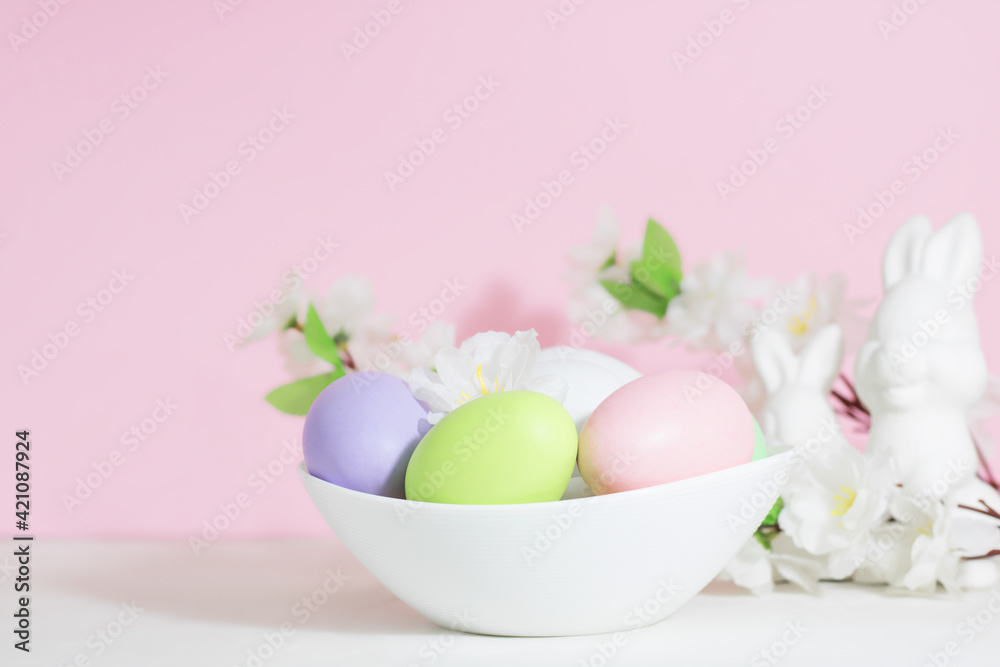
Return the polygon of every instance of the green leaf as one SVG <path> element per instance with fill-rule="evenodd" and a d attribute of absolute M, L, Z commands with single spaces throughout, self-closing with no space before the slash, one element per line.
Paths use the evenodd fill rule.
<path fill-rule="evenodd" d="M 757 540 L 763 547 L 769 551 L 773 550 L 772 549 L 771 542 L 771 537 L 758 529 L 754 534 L 754 536 Z"/>
<path fill-rule="evenodd" d="M 307 345 L 312 353 L 332 364 L 336 370 L 343 374 L 344 370 L 336 344 L 327 332 L 313 305 L 310 303 L 303 331 Z"/>
<path fill-rule="evenodd" d="M 602 271 L 615 265 L 617 258 L 617 251 L 612 251 L 612 252 L 600 268 Z"/>
<path fill-rule="evenodd" d="M 633 262 L 630 267 L 633 281 L 659 296 L 669 300 L 679 292 L 682 275 L 681 257 L 675 241 L 669 233 L 654 220 L 648 219 L 641 259 Z"/>
<path fill-rule="evenodd" d="M 623 284 L 607 280 L 601 280 L 600 284 L 627 309 L 635 309 L 649 312 L 661 318 L 666 314 L 667 300 L 662 297 L 647 290 L 640 285 L 633 285 Z"/>
<path fill-rule="evenodd" d="M 349 334 L 342 328 L 332 336 L 333 341 L 335 345 L 339 346 L 346 345 L 350 338 Z"/>
<path fill-rule="evenodd" d="M 636 260 L 631 263 L 630 268 L 631 278 L 634 284 L 638 284 L 646 290 L 667 301 L 675 297 L 680 291 L 680 284 L 672 279 L 657 275 L 647 269 L 643 260 Z"/>
<path fill-rule="evenodd" d="M 778 515 L 784 507 L 783 500 L 780 496 L 762 523 L 763 526 L 773 526 L 777 524 Z"/>
<path fill-rule="evenodd" d="M 272 405 L 283 412 L 294 415 L 305 415 L 320 392 L 335 380 L 345 375 L 342 368 L 335 371 L 299 380 L 279 387 L 270 392 L 265 398 Z"/>

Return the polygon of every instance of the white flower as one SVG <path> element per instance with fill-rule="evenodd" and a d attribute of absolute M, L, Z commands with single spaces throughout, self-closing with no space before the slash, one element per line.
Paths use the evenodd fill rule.
<path fill-rule="evenodd" d="M 755 304 L 769 289 L 768 281 L 748 279 L 744 261 L 740 254 L 726 252 L 715 255 L 708 261 L 695 267 L 682 278 L 680 294 L 670 301 L 666 317 L 669 333 L 679 336 L 693 349 L 701 349 L 719 352 L 727 351 L 733 342 L 743 342 L 758 310 Z"/>
<path fill-rule="evenodd" d="M 362 329 L 367 325 L 375 306 L 376 298 L 370 279 L 362 275 L 345 275 L 340 278 L 329 290 L 324 298 L 315 307 L 329 333 L 334 336 L 340 330 L 352 332 Z"/>
<path fill-rule="evenodd" d="M 779 314 L 778 321 L 773 327 L 787 336 L 794 352 L 800 352 L 823 326 L 832 323 L 838 324 L 843 332 L 845 352 L 849 353 L 858 349 L 863 341 L 867 330 L 867 321 L 858 312 L 867 304 L 865 299 L 845 300 L 848 282 L 844 274 L 836 273 L 830 276 L 823 285 L 813 273 L 798 276 L 791 284 L 780 287 L 777 293 L 790 294 L 794 305 Z"/>
<path fill-rule="evenodd" d="M 738 586 L 748 589 L 756 595 L 760 595 L 772 592 L 774 587 L 773 565 L 770 559 L 770 553 L 753 535 L 726 566 L 718 578 L 725 581 L 731 580 Z"/>
<path fill-rule="evenodd" d="M 279 348 L 285 358 L 285 368 L 291 376 L 298 379 L 316 375 L 332 370 L 329 364 L 313 354 L 306 343 L 302 332 L 294 329 L 290 329 L 282 332 L 279 341 Z"/>
<path fill-rule="evenodd" d="M 370 280 L 365 276 L 349 275 L 343 277 L 334 284 L 324 298 L 314 303 L 318 314 L 328 333 L 345 347 L 349 361 L 354 367 L 399 372 L 395 365 L 381 363 L 378 355 L 387 353 L 390 345 L 397 338 L 389 331 L 393 319 L 391 315 L 373 313 L 376 299 Z M 311 353 L 302 332 L 290 328 L 282 333 L 281 348 L 286 357 L 286 368 L 295 377 L 307 377 L 329 370 L 329 365 Z M 300 324 L 304 322 L 305 316 L 302 312 L 299 317 Z"/>
<path fill-rule="evenodd" d="M 610 209 L 602 208 L 591 242 L 569 249 L 570 269 L 566 276 L 574 283 L 568 305 L 568 316 L 578 331 L 588 338 L 595 336 L 611 342 L 636 343 L 656 339 L 664 334 L 662 321 L 654 315 L 645 311 L 625 309 L 621 304 L 599 281 L 606 280 L 619 283 L 630 282 L 629 268 L 631 261 L 641 256 L 641 246 L 631 247 L 623 253 L 618 253 L 619 225 Z"/>
<path fill-rule="evenodd" d="M 926 500 L 918 503 L 910 496 L 900 494 L 900 498 L 907 507 L 900 512 L 900 503 L 895 503 L 894 516 L 906 527 L 906 538 L 913 537 L 907 559 L 902 562 L 906 568 L 889 582 L 894 586 L 915 593 L 926 595 L 934 593 L 939 581 L 949 593 L 958 593 L 957 581 L 960 553 L 949 544 L 949 534 L 956 508 L 949 500 Z"/>
<path fill-rule="evenodd" d="M 634 344 L 657 340 L 664 335 L 663 322 L 653 314 L 642 310 L 625 308 L 603 285 L 595 281 L 590 286 L 576 288 L 571 295 L 568 307 L 568 316 L 574 327 L 578 331 L 586 338 L 597 337 L 608 342 Z M 618 272 L 611 269 L 601 273 L 601 278 L 616 282 L 620 282 L 617 278 Z"/>
<path fill-rule="evenodd" d="M 1000 579 L 1000 558 L 994 557 L 972 560 L 964 560 L 959 564 L 958 585 L 964 590 L 983 590 L 996 587 Z"/>
<path fill-rule="evenodd" d="M 428 421 L 433 424 L 447 413 L 478 397 L 509 390 L 526 390 L 544 393 L 561 402 L 565 397 L 568 387 L 566 380 L 560 376 L 544 375 L 532 379 L 532 372 L 537 354 L 540 350 L 535 329 L 510 334 L 492 331 L 477 334 L 463 342 L 459 348 L 445 347 L 434 356 L 434 369 L 423 367 L 414 369 L 409 376 L 409 385 L 414 396 L 428 406 L 430 413 Z"/>
<path fill-rule="evenodd" d="M 980 556 L 1000 547 L 1000 521 L 980 513 L 957 507 L 954 498 L 939 499 L 907 493 L 898 487 L 893 493 L 890 509 L 893 520 L 873 530 L 863 561 L 854 576 L 855 580 L 864 583 L 887 583 L 899 591 L 925 595 L 933 594 L 939 582 L 950 594 L 959 591 L 960 559 L 964 556 Z"/>
<path fill-rule="evenodd" d="M 374 312 L 376 297 L 368 277 L 351 275 L 343 277 L 334 284 L 324 298 L 313 301 L 317 313 L 327 332 L 338 344 L 347 372 L 360 371 L 387 372 L 404 378 L 411 368 L 431 364 L 435 354 L 442 348 L 455 345 L 455 326 L 441 321 L 432 322 L 416 341 L 392 332 L 393 315 Z M 294 377 L 301 378 L 316 375 L 330 370 L 330 365 L 311 352 L 300 328 L 291 328 L 281 332 L 280 348 L 286 359 L 286 368 Z M 300 326 L 305 322 L 308 299 L 300 294 L 297 301 L 296 319 Z M 281 321 L 285 325 L 292 317 L 288 316 Z"/>
<path fill-rule="evenodd" d="M 755 537 L 751 537 L 741 550 L 726 566 L 719 578 L 723 580 L 732 580 L 736 585 L 748 589 L 756 595 L 762 595 L 773 591 L 775 579 L 786 580 L 799 586 L 810 593 L 818 593 L 818 580 L 824 575 L 823 564 L 821 560 L 797 548 L 788 536 L 782 533 L 771 539 L 771 550 L 766 549 Z"/>
<path fill-rule="evenodd" d="M 443 349 L 455 346 L 456 330 L 455 325 L 438 320 L 433 322 L 423 331 L 419 340 L 415 341 L 404 347 L 400 359 L 402 366 L 408 370 L 424 366 L 432 367 L 437 353 Z"/>
<path fill-rule="evenodd" d="M 602 285 L 594 279 L 590 285 L 577 287 L 571 295 L 568 306 L 568 316 L 577 331 L 586 338 L 596 337 L 609 342 L 635 344 L 660 339 L 664 334 L 664 326 L 662 321 L 653 314 L 642 310 L 624 308 L 618 300 Z M 618 282 L 621 274 L 615 266 L 602 272 L 601 278 Z"/>
<path fill-rule="evenodd" d="M 960 556 L 975 557 L 982 556 L 996 550 L 1000 550 L 1000 520 L 985 515 L 979 512 L 956 507 L 951 522 L 951 529 L 948 539 L 949 544 Z M 992 508 L 1000 512 L 1000 507 Z"/>
<path fill-rule="evenodd" d="M 567 253 L 571 267 L 568 277 L 577 283 L 592 282 L 597 274 L 606 268 L 615 264 L 620 233 L 618 222 L 610 208 L 605 207 L 599 211 L 597 224 L 595 228 L 590 242 L 571 248 Z"/>
<path fill-rule="evenodd" d="M 814 594 L 819 592 L 818 584 L 820 579 L 829 577 L 824 562 L 796 546 L 791 538 L 787 534 L 781 533 L 771 540 L 772 553 L 771 558 L 778 576 L 801 587 L 806 591 Z"/>
<path fill-rule="evenodd" d="M 960 556 L 949 547 L 947 538 L 949 514 L 943 509 L 938 516 L 923 533 L 917 535 L 911 548 L 910 559 L 910 567 L 901 580 L 900 585 L 910 591 L 926 595 L 933 594 L 939 581 L 948 592 L 954 594 L 959 591 L 957 580 Z"/>
<path fill-rule="evenodd" d="M 856 569 L 852 576 L 855 582 L 869 584 L 899 584 L 909 565 L 910 551 L 917 535 L 917 527 L 891 520 L 874 528 L 866 541 L 865 548 L 856 555 Z"/>
<path fill-rule="evenodd" d="M 349 355 L 350 364 L 357 370 L 372 370 L 402 375 L 398 362 L 404 348 L 391 328 L 395 316 L 388 313 L 372 314 L 355 328 L 326 329 L 330 334 L 336 337 L 339 333 L 347 334 L 346 350 Z"/>
<path fill-rule="evenodd" d="M 276 303 L 271 300 L 274 309 L 270 315 L 264 318 L 262 322 L 253 328 L 249 336 L 242 340 L 241 344 L 261 339 L 286 326 L 294 318 L 297 322 L 304 318 L 308 300 L 307 296 L 299 287 L 286 292 L 280 302 Z"/>
<path fill-rule="evenodd" d="M 831 442 L 806 461 L 804 467 L 794 474 L 782 496 L 786 505 L 779 516 L 779 525 L 794 541 L 797 546 L 812 554 L 828 556 L 827 567 L 831 577 L 839 579 L 849 576 L 863 557 L 871 530 L 886 520 L 888 504 L 888 491 L 891 486 L 887 464 L 871 461 L 849 445 Z"/>

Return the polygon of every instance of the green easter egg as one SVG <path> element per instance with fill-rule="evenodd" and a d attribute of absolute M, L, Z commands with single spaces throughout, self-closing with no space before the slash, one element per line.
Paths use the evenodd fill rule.
<path fill-rule="evenodd" d="M 760 426 L 755 417 L 753 421 L 755 437 L 752 461 L 762 459 L 767 457 L 767 450 L 764 436 Z"/>
<path fill-rule="evenodd" d="M 577 455 L 577 432 L 573 419 L 560 403 L 543 394 L 529 391 L 506 391 L 474 399 L 447 414 L 423 437 L 410 458 L 405 477 L 405 495 L 408 500 L 458 504 L 509 504 L 554 501 L 561 497 L 571 477 Z"/>

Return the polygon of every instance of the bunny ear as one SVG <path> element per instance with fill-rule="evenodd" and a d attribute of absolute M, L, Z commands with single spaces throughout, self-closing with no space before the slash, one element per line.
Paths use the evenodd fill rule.
<path fill-rule="evenodd" d="M 971 214 L 966 213 L 957 216 L 930 237 L 924 247 L 921 268 L 922 274 L 952 284 L 964 281 L 976 273 L 982 260 L 982 243 L 978 224 Z"/>
<path fill-rule="evenodd" d="M 822 328 L 808 344 L 800 357 L 799 380 L 802 384 L 820 389 L 825 394 L 829 392 L 836 378 L 840 372 L 843 360 L 843 335 L 840 326 L 836 324 L 828 324 Z"/>
<path fill-rule="evenodd" d="M 752 345 L 752 356 L 755 366 L 768 394 L 773 394 L 782 386 L 794 380 L 799 371 L 799 362 L 792 351 L 789 343 L 783 335 L 774 331 L 768 331 L 761 335 Z"/>
<path fill-rule="evenodd" d="M 922 250 L 927 240 L 931 235 L 933 230 L 930 220 L 924 216 L 916 216 L 904 223 L 895 233 L 888 244 L 883 261 L 883 284 L 886 291 L 906 276 L 916 273 L 919 269 Z"/>

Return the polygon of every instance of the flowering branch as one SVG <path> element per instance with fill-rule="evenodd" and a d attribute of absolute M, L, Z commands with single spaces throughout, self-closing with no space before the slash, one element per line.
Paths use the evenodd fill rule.
<path fill-rule="evenodd" d="M 979 502 L 985 509 L 980 509 L 975 507 L 964 505 L 958 505 L 959 508 L 974 511 L 996 519 L 1000 520 L 1000 513 L 999 513 L 988 505 L 984 500 L 980 499 Z"/>
<path fill-rule="evenodd" d="M 357 371 L 357 367 L 353 357 L 350 352 L 346 345 L 339 346 L 343 362 L 346 367 Z"/>
<path fill-rule="evenodd" d="M 980 499 L 979 502 L 985 509 L 980 509 L 975 507 L 959 504 L 958 508 L 972 511 L 1000 520 L 1000 513 L 988 505 L 984 500 Z M 975 560 L 988 558 L 1000 555 L 1000 549 L 994 549 L 987 553 L 977 556 L 967 557 L 963 557 L 963 560 Z"/>
<path fill-rule="evenodd" d="M 337 344 L 338 352 L 345 367 L 353 370 L 357 370 L 357 366 L 353 357 L 346 345 L 346 339 L 344 342 Z M 304 333 L 304 326 L 295 319 L 285 327 L 285 330 L 295 330 Z M 334 343 L 338 343 L 338 337 L 345 334 L 338 334 L 330 338 Z"/>
<path fill-rule="evenodd" d="M 867 432 L 870 427 L 870 412 L 860 400 L 853 384 L 845 374 L 841 373 L 840 378 L 847 388 L 849 395 L 840 392 L 836 389 L 831 389 L 831 394 L 840 404 L 838 414 L 845 416 L 857 422 L 861 428 L 860 432 Z M 1000 486 L 992 471 L 976 438 L 972 435 L 972 439 L 982 471 L 980 473 L 980 479 L 996 490 L 1000 491 Z"/>
<path fill-rule="evenodd" d="M 992 471 L 986 460 L 983 452 L 978 442 L 974 436 L 972 436 L 972 440 L 975 447 L 979 462 L 982 468 L 980 479 L 995 489 L 1000 491 L 1000 487 L 992 472 Z"/>
<path fill-rule="evenodd" d="M 849 394 L 845 394 L 835 389 L 831 389 L 831 394 L 840 404 L 840 409 L 838 413 L 851 419 L 858 423 L 860 432 L 867 432 L 870 427 L 870 413 L 867 408 L 860 400 L 853 384 L 845 374 L 841 373 L 839 377 L 846 387 Z"/>
<path fill-rule="evenodd" d="M 822 419 L 836 414 L 847 432 L 854 431 L 870 441 L 874 405 L 869 409 L 842 367 L 843 355 L 855 350 L 865 323 L 863 300 L 845 300 L 847 280 L 838 274 L 830 277 L 824 286 L 811 272 L 784 287 L 769 279 L 750 281 L 740 256 L 723 252 L 681 274 L 680 255 L 670 235 L 650 220 L 640 256 L 631 250 L 627 259 L 618 254 L 618 225 L 610 214 L 602 214 L 591 243 L 572 249 L 574 289 L 570 311 L 575 325 L 593 327 L 596 335 L 622 343 L 672 338 L 692 350 L 727 354 L 735 342 L 756 353 L 733 369 L 744 383 L 745 395 L 773 416 L 773 435 L 783 434 L 781 421 L 798 424 L 813 416 L 797 404 L 773 400 L 778 390 L 812 391 L 815 386 L 791 388 L 799 371 L 788 371 L 795 361 L 797 370 L 806 355 L 824 362 L 823 379 L 830 383 L 829 396 L 823 396 Z M 896 587 L 930 595 L 940 583 L 950 590 L 960 586 L 951 566 L 958 564 L 966 531 L 992 533 L 1000 522 L 1000 506 L 980 500 L 961 509 L 982 514 L 983 520 L 949 524 L 956 511 L 952 502 L 922 508 L 918 520 L 891 517 L 890 506 L 897 495 L 913 501 L 911 490 L 898 482 L 895 466 L 881 465 L 846 441 L 820 450 L 822 454 L 809 460 L 810 474 L 794 475 L 773 509 L 725 572 L 739 585 L 755 591 L 769 589 L 772 578 L 784 578 L 807 586 L 822 578 L 849 579 L 868 558 L 864 546 L 887 534 L 910 542 L 901 546 L 899 563 L 866 568 L 858 580 L 882 580 Z M 760 364 L 752 341 L 769 328 L 784 342 L 780 358 Z M 1000 468 L 995 476 L 988 466 L 979 443 L 974 440 L 982 480 L 1000 492 Z M 839 350 L 823 345 L 825 327 L 840 327 Z M 594 313 L 605 313 L 609 293 L 622 307 L 596 324 Z M 979 558 L 1000 556 L 995 541 L 972 552 L 990 551 Z M 967 421 L 975 429 L 986 415 L 968 414 Z M 999 381 L 994 395 L 986 395 L 984 403 L 1000 403 Z M 839 519 L 851 512 L 851 527 Z M 779 300 L 789 307 L 780 311 Z"/>
<path fill-rule="evenodd" d="M 288 414 L 305 415 L 312 403 L 322 390 L 334 381 L 346 374 L 345 366 L 340 354 L 340 348 L 335 337 L 329 335 L 314 306 L 309 304 L 305 322 L 300 324 L 297 319 L 288 323 L 285 328 L 297 328 L 301 331 L 311 353 L 332 365 L 332 370 L 284 385 L 270 392 L 265 398 L 271 405 Z"/>

